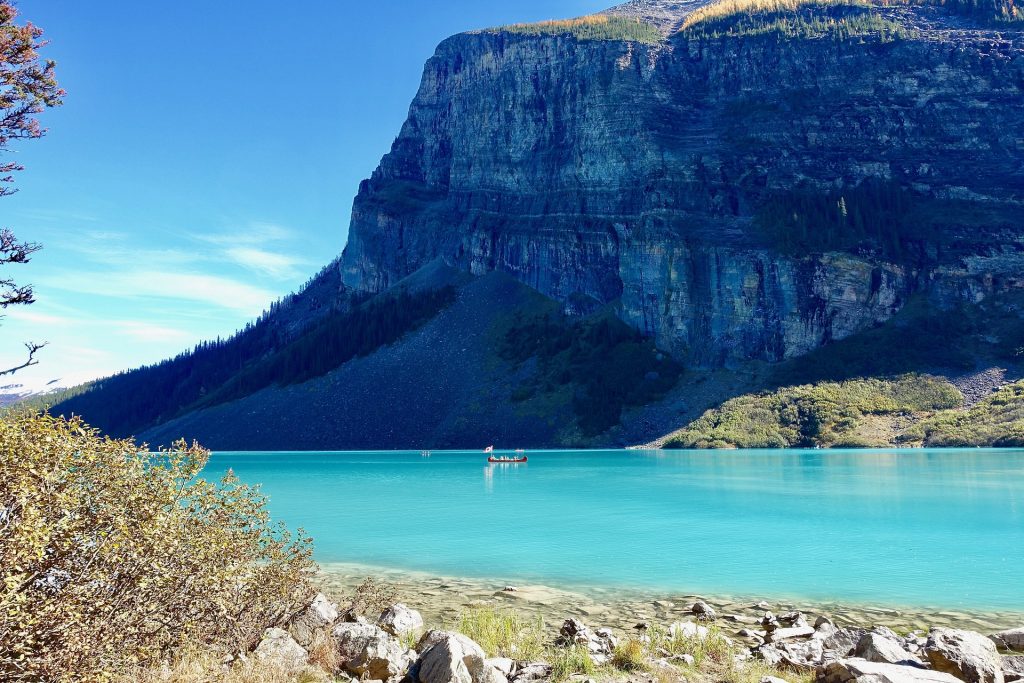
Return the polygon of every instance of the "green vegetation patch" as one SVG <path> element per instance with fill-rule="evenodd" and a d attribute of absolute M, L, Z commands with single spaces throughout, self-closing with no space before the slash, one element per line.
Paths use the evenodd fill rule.
<path fill-rule="evenodd" d="M 560 315 L 542 315 L 529 318 L 516 317 L 499 342 L 499 356 L 518 364 L 536 358 L 537 370 L 514 391 L 513 400 L 522 401 L 568 389 L 573 395 L 572 404 L 580 429 L 585 436 L 594 436 L 619 423 L 623 408 L 647 404 L 659 398 L 673 386 L 682 374 L 682 366 L 659 353 L 652 342 L 611 314 L 607 313 L 586 320 L 572 321 Z"/>
<path fill-rule="evenodd" d="M 910 191 L 893 182 L 879 179 L 867 179 L 857 186 L 826 192 L 805 186 L 770 197 L 760 206 L 755 217 L 755 224 L 772 245 L 783 252 L 798 253 L 848 250 L 861 245 L 880 249 L 884 255 L 899 258 L 905 253 L 908 242 L 929 237 L 919 223 L 906 220 L 915 203 Z"/>
<path fill-rule="evenodd" d="M 843 40 L 856 36 L 879 35 L 884 42 L 911 37 L 914 32 L 874 12 L 869 2 L 862 0 L 726 0 L 699 8 L 686 18 L 679 35 L 689 38 L 747 37 L 774 34 L 793 39 L 806 39 L 826 37 Z"/>
<path fill-rule="evenodd" d="M 863 446 L 876 444 L 866 443 L 857 433 L 870 416 L 891 415 L 956 408 L 962 405 L 964 398 L 957 388 L 944 379 L 925 375 L 906 375 L 891 380 L 865 379 L 788 387 L 772 392 L 737 397 L 710 411 L 670 438 L 665 445 L 670 448 L 765 448 Z"/>
<path fill-rule="evenodd" d="M 1017 382 L 1001 388 L 989 397 L 967 410 L 941 412 L 910 427 L 900 439 L 905 442 L 916 442 L 926 446 L 941 447 L 1019 447 L 1024 446 L 1024 382 Z"/>
<path fill-rule="evenodd" d="M 574 19 L 549 21 L 526 24 L 514 24 L 491 29 L 487 32 L 496 32 L 535 36 L 568 36 L 580 40 L 624 41 L 654 44 L 662 41 L 663 37 L 655 27 L 638 19 L 611 15 L 591 15 Z"/>
<path fill-rule="evenodd" d="M 941 7 L 952 14 L 973 18 L 986 23 L 1000 24 L 1024 22 L 1024 6 L 1017 0 L 894 0 L 892 4 L 902 4 L 912 6 L 936 6 Z"/>

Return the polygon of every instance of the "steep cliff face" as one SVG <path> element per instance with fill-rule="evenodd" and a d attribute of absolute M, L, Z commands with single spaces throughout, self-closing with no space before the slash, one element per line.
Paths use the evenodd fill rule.
<path fill-rule="evenodd" d="M 368 292 L 382 291 L 436 258 L 475 275 L 500 270 L 577 311 L 615 302 L 622 319 L 656 339 L 660 347 L 696 364 L 712 366 L 745 359 L 781 361 L 891 318 L 915 292 L 944 305 L 1019 285 L 1024 258 L 1024 40 L 1018 28 L 991 29 L 928 8 L 875 10 L 908 31 L 894 40 L 878 34 L 792 38 L 777 34 L 713 37 L 671 33 L 693 4 L 634 1 L 625 10 L 658 14 L 666 41 L 654 44 L 485 31 L 459 35 L 443 42 L 425 68 L 422 85 L 394 147 L 357 195 L 342 265 L 345 285 Z M 782 249 L 765 226 L 764 207 L 801 193 L 842 193 L 877 178 L 908 194 L 914 205 L 900 219 L 915 229 L 898 232 L 891 250 L 870 239 L 811 249 Z"/>

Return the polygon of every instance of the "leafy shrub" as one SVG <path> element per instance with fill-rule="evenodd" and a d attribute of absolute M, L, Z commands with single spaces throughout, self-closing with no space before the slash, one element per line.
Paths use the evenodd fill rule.
<path fill-rule="evenodd" d="M 132 441 L 105 438 L 79 420 L 27 414 L 0 420 L 0 615 L 0 679 L 7 681 L 96 681 L 131 667 L 156 663 L 196 643 L 226 652 L 244 651 L 253 646 L 266 627 L 277 624 L 312 595 L 308 582 L 314 570 L 309 541 L 270 523 L 264 498 L 229 474 L 217 485 L 198 478 L 209 452 L 183 443 L 156 454 L 141 452 Z"/>
<path fill-rule="evenodd" d="M 976 405 L 965 411 L 945 411 L 922 421 L 909 429 L 903 436 L 904 441 L 922 442 L 924 446 L 947 447 L 970 446 L 1009 447 L 1024 447 L 1024 382 L 1017 382 L 1003 387 Z"/>
<path fill-rule="evenodd" d="M 603 40 L 630 41 L 648 43 L 656 43 L 662 41 L 662 36 L 654 26 L 634 18 L 609 15 L 591 15 L 575 19 L 548 21 L 526 24 L 516 24 L 499 27 L 490 31 L 537 36 L 550 35 L 570 36 L 579 40 Z"/>
<path fill-rule="evenodd" d="M 376 580 L 372 577 L 367 577 L 361 584 L 354 589 L 349 601 L 349 605 L 343 612 L 353 617 L 364 616 L 375 619 L 386 609 L 399 601 L 398 591 L 395 586 L 389 583 Z"/>

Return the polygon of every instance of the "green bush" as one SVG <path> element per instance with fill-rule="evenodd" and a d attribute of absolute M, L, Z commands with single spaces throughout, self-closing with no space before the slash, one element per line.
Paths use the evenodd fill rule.
<path fill-rule="evenodd" d="M 903 440 L 909 442 L 919 442 L 926 446 L 943 447 L 970 447 L 977 446 L 1000 447 L 1024 447 L 1024 382 L 1017 382 L 1001 388 L 992 395 L 965 411 L 946 411 L 924 420 L 913 426 L 903 436 Z"/>
<path fill-rule="evenodd" d="M 106 680 L 116 674 L 168 660 L 194 644 L 225 653 L 245 652 L 253 646 L 266 628 L 277 624 L 311 597 L 310 580 L 314 571 L 309 540 L 270 523 L 264 498 L 229 474 L 218 484 L 197 478 L 209 455 L 204 449 L 183 444 L 156 454 L 141 452 L 134 442 L 107 439 L 78 420 L 25 414 L 0 420 L 0 668 L 0 679 L 10 682 Z"/>
<path fill-rule="evenodd" d="M 671 448 L 786 448 L 793 447 L 885 445 L 869 443 L 854 434 L 868 416 L 949 409 L 962 405 L 963 395 L 945 379 L 921 375 L 907 375 L 893 380 L 865 379 L 788 387 L 769 393 L 746 395 L 728 401 L 718 408 L 709 411 L 668 440 L 665 446 Z"/>

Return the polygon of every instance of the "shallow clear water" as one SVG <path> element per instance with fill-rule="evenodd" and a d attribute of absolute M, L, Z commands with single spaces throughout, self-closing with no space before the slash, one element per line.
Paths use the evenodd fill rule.
<path fill-rule="evenodd" d="M 528 465 L 488 465 L 480 453 L 287 453 L 216 453 L 206 473 L 213 476 L 231 467 L 245 482 L 262 484 L 275 517 L 306 529 L 314 537 L 317 559 L 326 562 L 352 562 L 454 575 L 565 586 L 612 585 L 641 589 L 918 606 L 1024 609 L 1024 450 L 971 450 L 697 452 L 693 451 L 531 451 Z"/>

